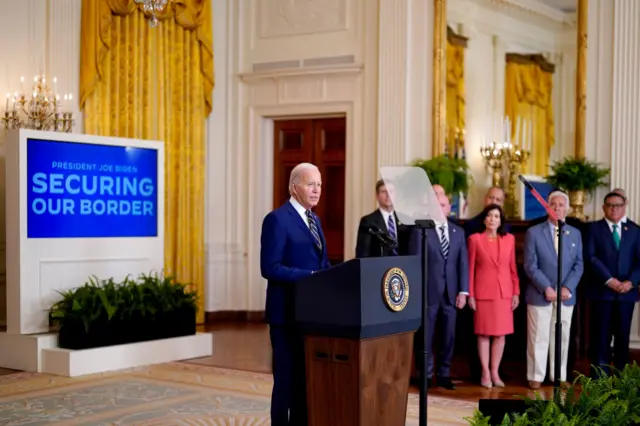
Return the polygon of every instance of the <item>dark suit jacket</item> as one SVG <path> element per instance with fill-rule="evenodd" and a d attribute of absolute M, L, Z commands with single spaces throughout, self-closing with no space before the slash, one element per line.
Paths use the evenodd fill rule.
<path fill-rule="evenodd" d="M 470 236 L 477 233 L 483 232 L 483 226 L 484 218 L 480 217 L 482 213 L 479 214 L 470 219 L 465 221 L 464 226 L 464 233 L 467 240 Z M 505 223 L 503 228 L 505 232 L 510 232 L 510 224 Z"/>
<path fill-rule="evenodd" d="M 469 277 L 468 256 L 464 230 L 449 220 L 449 255 L 446 261 L 442 253 L 437 230 L 431 229 L 426 229 L 427 239 L 427 293 L 429 306 L 439 305 L 445 290 L 450 304 L 455 305 L 455 299 L 460 292 L 469 292 Z M 409 243 L 409 254 L 422 256 L 422 231 L 414 226 Z"/>
<path fill-rule="evenodd" d="M 282 206 L 268 214 L 263 221 L 262 227 L 260 261 L 261 273 L 264 278 L 268 280 L 265 314 L 266 320 L 269 324 L 282 324 L 293 323 L 295 311 L 295 282 L 310 275 L 315 271 L 326 269 L 330 267 L 327 255 L 326 243 L 319 218 L 314 215 L 318 228 L 323 248 L 321 253 L 315 245 L 313 237 L 308 227 L 291 203 L 288 201 Z"/>
<path fill-rule="evenodd" d="M 637 288 L 640 283 L 640 227 L 631 222 L 622 225 L 620 248 L 616 249 L 612 233 L 605 219 L 590 223 L 587 235 L 587 258 L 591 264 L 587 295 L 592 300 L 603 300 L 638 301 L 638 296 Z M 635 288 L 624 294 L 618 294 L 605 285 L 606 281 L 611 278 L 616 278 L 621 281 L 630 280 Z"/>
<path fill-rule="evenodd" d="M 371 235 L 368 231 L 369 228 L 375 228 L 387 233 L 387 227 L 382 214 L 378 208 L 375 211 L 362 217 L 358 229 L 356 251 L 356 258 L 373 257 L 381 257 L 381 245 L 377 238 Z M 396 226 L 396 230 L 398 243 L 397 251 L 399 255 L 403 255 L 407 253 L 408 230 L 406 225 L 403 225 L 398 219 L 398 217 L 394 211 L 394 218 Z M 393 251 L 385 247 L 384 252 L 384 256 L 391 256 Z"/>

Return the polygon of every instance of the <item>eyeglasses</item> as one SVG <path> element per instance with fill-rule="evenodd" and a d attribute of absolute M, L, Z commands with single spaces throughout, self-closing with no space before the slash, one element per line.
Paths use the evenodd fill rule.
<path fill-rule="evenodd" d="M 624 203 L 620 204 L 615 204 L 607 203 L 604 205 L 608 208 L 614 209 L 615 208 L 622 208 L 626 205 Z"/>

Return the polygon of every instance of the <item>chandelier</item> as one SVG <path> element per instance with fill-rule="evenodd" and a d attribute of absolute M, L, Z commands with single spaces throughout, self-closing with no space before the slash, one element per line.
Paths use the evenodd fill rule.
<path fill-rule="evenodd" d="M 30 99 L 26 97 L 24 90 L 25 79 L 21 76 L 21 91 L 13 94 L 7 92 L 4 115 L 2 119 L 5 130 L 22 129 L 63 132 L 71 132 L 74 122 L 73 113 L 63 111 L 65 104 L 73 99 L 72 94 L 64 94 L 62 102 L 57 91 L 57 79 L 53 77 L 53 90 L 48 86 L 45 74 L 34 76 Z"/>
<path fill-rule="evenodd" d="M 136 4 L 143 4 L 143 11 L 151 16 L 150 19 L 150 27 L 157 27 L 158 23 L 157 14 L 162 12 L 166 6 L 169 0 L 135 0 Z"/>

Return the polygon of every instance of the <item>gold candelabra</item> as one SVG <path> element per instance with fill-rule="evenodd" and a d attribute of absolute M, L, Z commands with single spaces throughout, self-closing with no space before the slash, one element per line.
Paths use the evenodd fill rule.
<path fill-rule="evenodd" d="M 481 155 L 483 156 L 485 163 L 492 171 L 492 186 L 504 188 L 506 194 L 505 207 L 505 213 L 510 217 L 518 217 L 519 211 L 516 194 L 517 178 L 526 164 L 530 155 L 530 152 L 510 143 L 499 143 L 493 142 L 488 145 L 481 147 Z M 506 182 L 506 188 L 503 187 Z"/>
<path fill-rule="evenodd" d="M 72 94 L 64 94 L 62 103 L 57 92 L 57 78 L 53 78 L 54 90 L 50 89 L 44 74 L 35 75 L 31 92 L 32 96 L 29 100 L 24 93 L 24 77 L 21 77 L 21 92 L 7 93 L 4 113 L 2 120 L 5 130 L 20 129 L 29 129 L 70 133 L 75 122 L 72 112 L 62 111 L 64 102 L 73 100 Z"/>
<path fill-rule="evenodd" d="M 510 217 L 519 217 L 516 189 L 517 185 L 517 177 L 526 166 L 531 151 L 525 148 L 530 148 L 533 135 L 532 131 L 533 127 L 531 122 L 517 118 L 515 130 L 515 144 L 511 143 L 512 128 L 509 117 L 503 117 L 502 122 L 498 121 L 498 117 L 495 117 L 493 133 L 495 139 L 503 141 L 499 142 L 494 141 L 489 144 L 483 144 L 480 150 L 485 163 L 492 173 L 492 186 L 504 188 L 506 194 L 505 205 L 505 213 Z"/>
<path fill-rule="evenodd" d="M 506 206 L 511 216 L 515 218 L 519 216 L 519 208 L 516 195 L 517 177 L 521 172 L 529 157 L 530 152 L 523 149 L 518 146 L 516 146 L 509 144 L 509 148 L 507 160 L 508 176 L 507 198 L 505 201 Z"/>
<path fill-rule="evenodd" d="M 502 187 L 501 183 L 503 156 L 505 152 L 502 146 L 492 141 L 490 144 L 481 146 L 481 154 L 487 166 L 491 171 L 492 175 L 492 186 L 497 187 Z"/>

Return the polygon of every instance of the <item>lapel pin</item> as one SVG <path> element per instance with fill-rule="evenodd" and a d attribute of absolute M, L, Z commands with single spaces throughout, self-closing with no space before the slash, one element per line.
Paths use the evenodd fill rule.
<path fill-rule="evenodd" d="M 572 247 L 575 247 L 575 243 L 572 243 Z"/>
<path fill-rule="evenodd" d="M 565 232 L 565 235 L 569 235 L 570 233 L 569 229 L 568 231 L 567 229 Z"/>
<path fill-rule="evenodd" d="M 624 231 L 628 231 L 628 227 L 626 226 L 623 227 Z"/>

